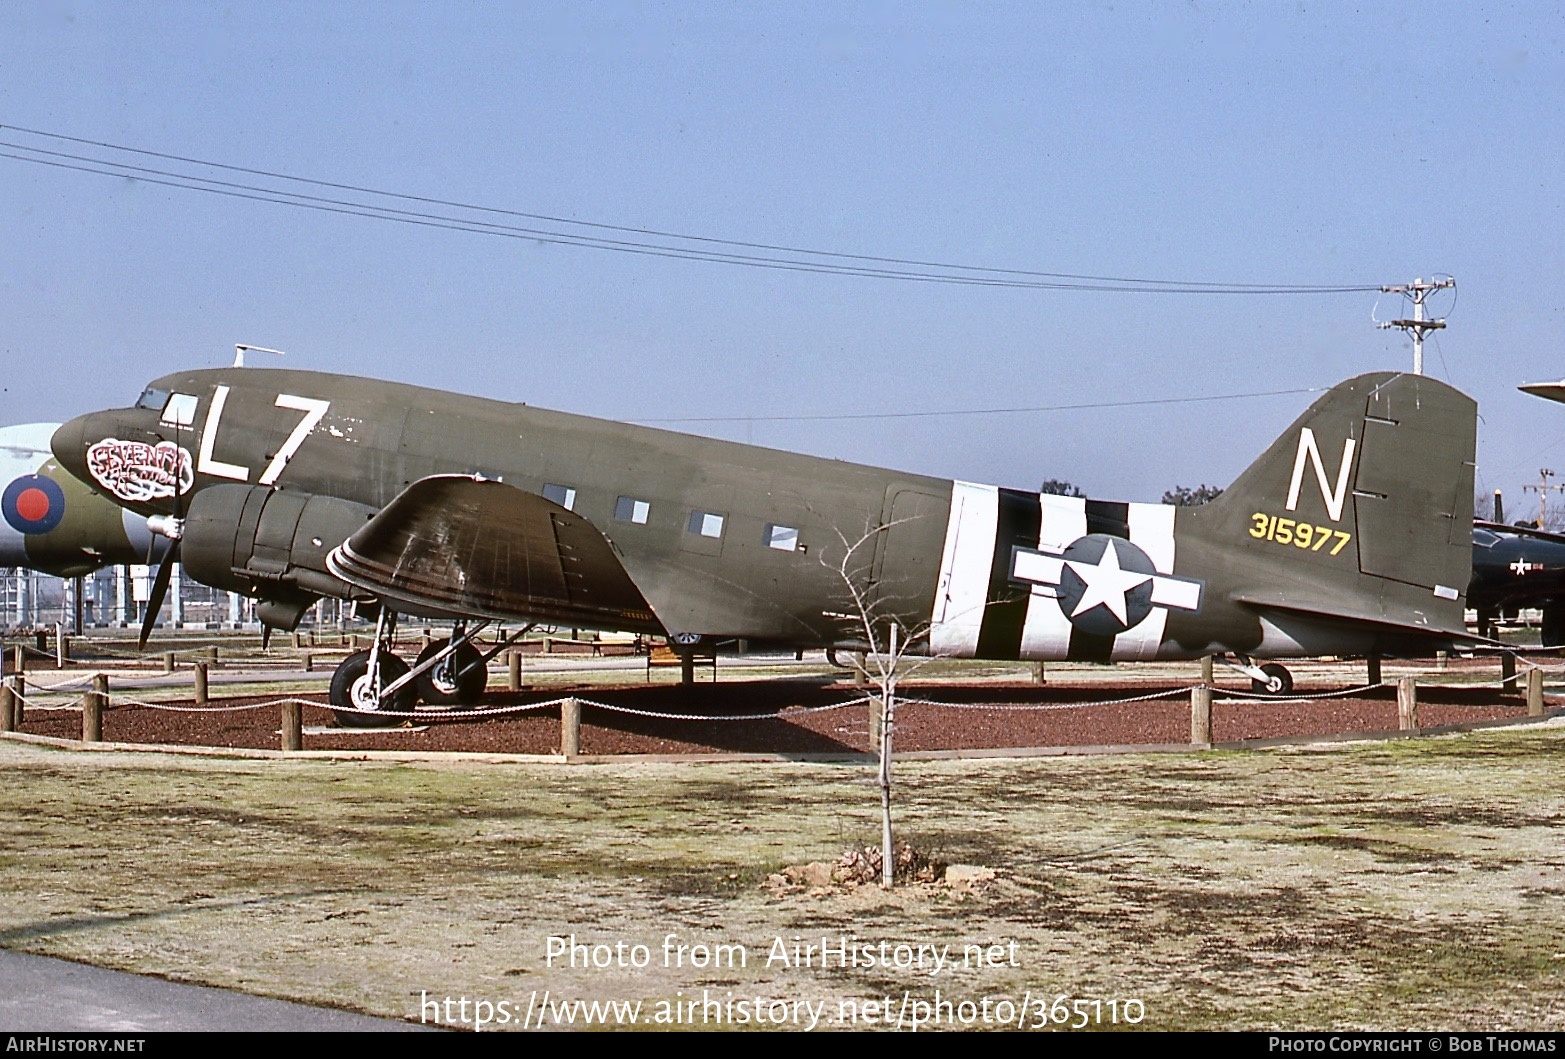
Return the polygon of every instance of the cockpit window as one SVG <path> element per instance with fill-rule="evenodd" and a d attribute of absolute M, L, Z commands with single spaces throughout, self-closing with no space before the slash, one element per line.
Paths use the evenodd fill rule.
<path fill-rule="evenodd" d="M 198 399 L 192 395 L 173 393 L 168 399 L 162 411 L 161 422 L 167 425 L 185 427 L 192 426 Z"/>
<path fill-rule="evenodd" d="M 1490 531 L 1475 527 L 1472 532 L 1473 544 L 1478 547 L 1491 548 L 1501 539 L 1494 533 Z"/>
<path fill-rule="evenodd" d="M 162 390 L 149 387 L 144 390 L 134 405 L 137 409 L 160 410 L 164 407 L 170 394 L 168 390 Z"/>

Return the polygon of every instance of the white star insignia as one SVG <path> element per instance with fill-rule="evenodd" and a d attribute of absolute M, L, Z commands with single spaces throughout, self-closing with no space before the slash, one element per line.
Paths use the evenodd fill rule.
<path fill-rule="evenodd" d="M 1070 616 L 1076 617 L 1099 605 L 1106 607 L 1122 625 L 1128 625 L 1126 598 L 1128 592 L 1152 580 L 1152 575 L 1121 569 L 1116 545 L 1110 540 L 1105 546 L 1103 554 L 1097 564 L 1069 560 L 1065 564 L 1079 576 L 1084 584 L 1083 594 Z"/>

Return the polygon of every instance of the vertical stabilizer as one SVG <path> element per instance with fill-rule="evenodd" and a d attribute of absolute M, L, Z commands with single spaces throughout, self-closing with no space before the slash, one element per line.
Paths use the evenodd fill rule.
<path fill-rule="evenodd" d="M 1470 575 L 1476 404 L 1451 386 L 1425 376 L 1381 372 L 1345 381 L 1320 398 L 1214 503 L 1187 513 L 1187 524 L 1211 546 L 1233 548 L 1234 598 L 1243 602 L 1402 626 L 1463 631 L 1463 598 Z"/>

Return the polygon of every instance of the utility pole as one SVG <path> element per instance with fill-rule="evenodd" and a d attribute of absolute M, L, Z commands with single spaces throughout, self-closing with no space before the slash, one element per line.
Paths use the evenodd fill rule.
<path fill-rule="evenodd" d="M 1537 529 L 1547 529 L 1547 495 L 1549 491 L 1565 491 L 1565 484 L 1550 484 L 1549 479 L 1556 476 L 1551 469 L 1540 469 L 1540 483 L 1536 485 L 1524 485 L 1523 490 L 1528 491 L 1535 491 L 1539 493 L 1540 501 Z"/>
<path fill-rule="evenodd" d="M 1423 341 L 1425 332 L 1446 328 L 1446 321 L 1426 319 L 1424 313 L 1424 304 L 1429 294 L 1437 290 L 1455 287 L 1455 278 L 1448 276 L 1443 279 L 1426 282 L 1421 277 L 1409 284 L 1380 286 L 1381 293 L 1400 293 L 1414 302 L 1412 319 L 1400 319 L 1379 323 L 1378 328 L 1383 329 L 1395 327 L 1409 332 L 1413 338 L 1414 358 L 1413 374 L 1423 375 Z"/>

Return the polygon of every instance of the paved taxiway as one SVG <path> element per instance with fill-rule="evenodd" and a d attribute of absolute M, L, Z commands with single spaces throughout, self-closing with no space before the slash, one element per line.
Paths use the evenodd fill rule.
<path fill-rule="evenodd" d="M 0 950 L 0 1032 L 78 1032 L 307 1031 L 364 1032 L 421 1030 L 429 1027 L 206 987 L 176 983 L 158 978 L 108 970 L 52 958 Z"/>

